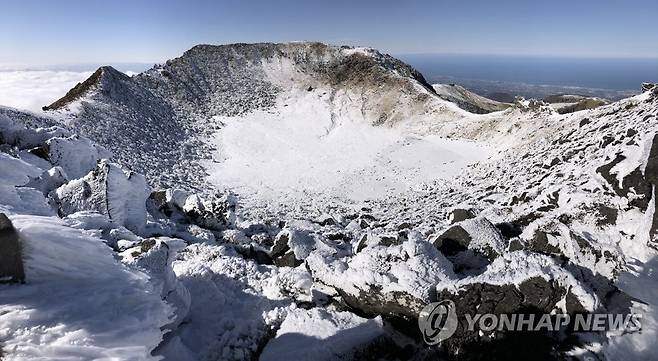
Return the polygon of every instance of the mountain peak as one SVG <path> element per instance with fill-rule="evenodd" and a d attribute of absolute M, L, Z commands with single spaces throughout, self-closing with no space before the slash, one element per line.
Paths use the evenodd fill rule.
<path fill-rule="evenodd" d="M 101 89 L 105 86 L 115 83 L 122 80 L 128 80 L 131 78 L 111 66 L 101 66 L 88 78 L 84 81 L 77 84 L 62 97 L 51 104 L 42 108 L 44 110 L 55 110 L 60 109 L 84 96 L 94 89 Z"/>

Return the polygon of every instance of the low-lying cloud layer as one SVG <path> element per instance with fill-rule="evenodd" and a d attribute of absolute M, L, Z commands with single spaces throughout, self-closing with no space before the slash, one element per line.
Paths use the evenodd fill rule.
<path fill-rule="evenodd" d="M 69 90 L 78 83 L 89 77 L 93 73 L 90 71 L 83 72 L 63 71 L 39 70 L 38 71 L 31 70 L 27 71 L 0 71 L 0 105 L 29 110 L 34 111 L 40 111 L 43 106 L 49 104 L 63 96 Z"/>

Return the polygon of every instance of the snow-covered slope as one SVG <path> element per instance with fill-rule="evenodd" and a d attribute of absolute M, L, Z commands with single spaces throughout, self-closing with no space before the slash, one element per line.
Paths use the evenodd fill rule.
<path fill-rule="evenodd" d="M 2 249 L 20 243 L 23 256 L 9 261 L 24 263 L 25 283 L 0 284 L 0 352 L 6 359 L 124 359 L 211 360 L 410 359 L 414 360 L 549 359 L 579 358 L 652 360 L 658 325 L 656 269 L 658 234 L 655 191 L 658 179 L 658 87 L 646 87 L 644 94 L 594 109 L 561 115 L 541 101 L 520 99 L 507 109 L 483 115 L 469 113 L 437 96 L 414 69 L 374 50 L 333 47 L 314 43 L 196 46 L 181 57 L 131 78 L 105 67 L 53 105 L 48 117 L 0 107 L 0 210 L 11 222 L 0 231 L 0 261 L 9 254 Z M 605 313 L 642 315 L 642 331 L 557 334 L 467 331 L 465 313 L 511 314 L 529 311 L 549 314 Z M 434 347 L 425 344 L 417 324 L 419 313 L 428 303 L 446 299 L 455 301 L 460 324 L 453 337 Z M 0 281 L 12 281 L 12 269 L 1 267 Z"/>

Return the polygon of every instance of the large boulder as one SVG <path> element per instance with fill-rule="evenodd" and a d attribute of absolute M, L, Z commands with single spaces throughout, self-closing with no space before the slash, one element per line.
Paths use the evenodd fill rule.
<path fill-rule="evenodd" d="M 235 198 L 229 194 L 219 194 L 206 197 L 195 194 L 191 195 L 184 191 L 177 189 L 169 189 L 162 191 L 156 191 L 151 194 L 148 201 L 149 206 L 149 210 L 152 214 L 159 213 L 158 217 L 165 217 L 180 223 L 189 224 L 193 224 L 206 229 L 214 231 L 221 231 L 226 230 L 235 219 L 235 210 L 237 202 Z"/>
<path fill-rule="evenodd" d="M 58 166 L 62 167 L 70 179 L 76 179 L 82 177 L 95 168 L 98 161 L 102 159 L 106 159 L 111 157 L 111 153 L 104 148 L 92 142 L 86 138 L 75 135 L 66 138 L 60 137 L 51 138 L 40 148 L 35 149 L 34 153 L 42 156 L 54 166 Z"/>
<path fill-rule="evenodd" d="M 360 317 L 348 312 L 340 312 L 319 308 L 314 308 L 310 310 L 298 309 L 290 311 L 282 323 L 275 336 L 264 348 L 259 360 L 265 361 L 284 360 L 343 360 L 360 359 L 356 356 L 362 352 L 367 351 L 369 346 L 386 338 L 383 320 L 379 317 L 368 319 Z"/>
<path fill-rule="evenodd" d="M 14 283 L 16 282 L 25 283 L 25 276 L 22 257 L 22 252 L 18 234 L 11 221 L 4 213 L 0 213 L 0 283 L 6 283 L 4 282 Z"/>
<path fill-rule="evenodd" d="M 516 314 L 537 315 L 537 321 L 543 314 L 574 314 L 598 310 L 600 306 L 599 298 L 589 288 L 561 266 L 561 263 L 548 256 L 521 251 L 505 254 L 494 261 L 483 274 L 463 279 L 456 282 L 446 281 L 439 283 L 436 288 L 438 300 L 445 302 L 450 301 L 454 303 L 458 322 L 455 334 L 441 344 L 452 354 L 469 354 L 476 348 L 490 346 L 495 351 L 496 347 L 508 342 L 510 347 L 519 347 L 519 352 L 523 352 L 523 343 L 518 337 L 537 346 L 546 343 L 545 334 L 538 332 L 528 339 L 526 333 L 508 332 L 503 329 L 485 330 L 479 329 L 480 324 L 476 324 L 474 330 L 469 330 L 468 316 L 472 319 L 478 315 L 491 314 L 498 316 Z M 481 359 L 477 357 L 468 357 L 465 359 Z"/>
<path fill-rule="evenodd" d="M 224 195 L 218 195 L 208 198 L 203 198 L 198 195 L 192 195 L 187 198 L 182 208 L 184 212 L 191 220 L 191 222 L 203 228 L 219 231 L 227 228 L 235 219 L 236 199 L 231 195 L 226 194 Z"/>
<path fill-rule="evenodd" d="M 189 292 L 185 286 L 177 279 L 172 267 L 172 263 L 175 259 L 177 252 L 185 247 L 185 243 L 181 240 L 162 237 L 145 239 L 140 242 L 134 247 L 128 249 L 120 254 L 124 263 L 141 269 L 147 272 L 151 277 L 151 282 L 157 290 L 159 288 L 162 299 L 174 308 L 174 317 L 169 325 L 165 326 L 170 330 L 174 330 L 184 321 L 189 312 L 191 301 L 191 297 Z"/>
<path fill-rule="evenodd" d="M 342 243 L 338 240 L 331 240 L 323 236 L 320 232 L 319 226 L 310 222 L 302 221 L 295 221 L 290 223 L 276 235 L 273 245 L 268 253 L 275 265 L 282 266 L 295 267 L 303 263 L 313 251 L 317 251 L 323 254 L 348 254 L 351 250 L 351 245 Z"/>
<path fill-rule="evenodd" d="M 116 165 L 103 159 L 96 168 L 84 177 L 70 182 L 51 193 L 51 197 L 58 208 L 60 217 L 81 211 L 94 211 L 108 216 L 111 221 L 137 233 L 141 233 L 146 225 L 146 200 L 150 193 L 150 188 L 147 184 L 144 176 L 130 171 L 125 171 Z"/>
<path fill-rule="evenodd" d="M 422 240 L 419 234 L 411 233 L 408 240 L 400 245 L 367 247 L 352 257 L 340 258 L 319 250 L 312 252 L 305 261 L 314 279 L 323 284 L 334 288 L 349 307 L 369 315 L 382 315 L 397 318 L 414 319 L 424 306 L 435 299 L 434 287 L 438 282 L 455 279 L 450 262 L 433 247 L 431 243 Z"/>
<path fill-rule="evenodd" d="M 446 256 L 454 256 L 463 251 L 471 250 L 484 256 L 490 260 L 492 260 L 505 251 L 507 243 L 497 228 L 487 219 L 483 217 L 478 217 L 464 220 L 451 226 L 438 236 L 433 242 L 434 246 Z"/>

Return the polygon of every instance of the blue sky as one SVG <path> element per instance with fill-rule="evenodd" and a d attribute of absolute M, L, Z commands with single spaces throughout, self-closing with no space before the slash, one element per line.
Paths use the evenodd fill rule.
<path fill-rule="evenodd" d="M 371 46 L 393 54 L 418 53 L 456 53 L 604 57 L 658 57 L 658 0 L 623 1 L 619 0 L 520 1 L 492 0 L 392 1 L 239 1 L 181 1 L 127 1 L 123 0 L 91 1 L 0 0 L 0 64 L 32 65 L 88 63 L 137 62 L 159 62 L 179 55 L 185 50 L 198 43 L 215 44 L 237 42 L 316 40 L 337 44 Z"/>

